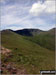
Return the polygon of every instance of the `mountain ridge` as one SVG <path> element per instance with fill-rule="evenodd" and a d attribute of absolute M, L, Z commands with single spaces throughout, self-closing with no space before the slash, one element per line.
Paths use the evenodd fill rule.
<path fill-rule="evenodd" d="M 44 32 L 44 33 L 47 32 L 52 32 L 56 30 L 56 28 L 53 28 L 47 31 L 42 30 L 38 29 L 25 29 L 17 30 L 15 31 L 10 29 L 2 30 L 1 32 L 7 31 L 11 31 L 21 35 L 24 36 L 34 36 Z"/>

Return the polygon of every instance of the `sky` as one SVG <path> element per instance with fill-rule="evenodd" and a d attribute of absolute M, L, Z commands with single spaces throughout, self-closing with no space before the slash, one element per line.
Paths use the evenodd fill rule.
<path fill-rule="evenodd" d="M 32 28 L 44 30 L 48 30 L 55 27 L 56 22 L 55 21 L 55 15 L 56 17 L 55 8 L 55 4 L 56 0 L 0 0 L 0 5 L 1 11 L 0 9 L 1 13 L 0 16 L 1 14 L 1 29 L 0 27 L 1 30 L 5 29 L 9 29 L 16 30 L 24 29 L 28 28 L 28 29 Z"/>

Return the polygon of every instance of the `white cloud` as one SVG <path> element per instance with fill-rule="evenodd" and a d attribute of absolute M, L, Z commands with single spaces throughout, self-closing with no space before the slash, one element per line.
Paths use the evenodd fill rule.
<path fill-rule="evenodd" d="M 5 4 L 7 0 L 0 0 L 0 3 Z"/>
<path fill-rule="evenodd" d="M 15 24 L 19 22 L 20 21 L 22 21 L 20 19 L 15 17 L 12 15 L 4 15 L 6 16 L 2 16 L 1 19 L 1 24 L 2 26 L 5 25 L 3 26 L 7 25 L 5 26 Z"/>
<path fill-rule="evenodd" d="M 18 30 L 24 29 L 21 27 L 11 26 L 13 27 L 7 27 L 6 29 Z"/>
<path fill-rule="evenodd" d="M 4 2 L 6 0 L 0 0 L 0 2 Z"/>
<path fill-rule="evenodd" d="M 46 8 L 45 12 L 46 11 L 48 13 L 55 13 L 55 3 L 56 1 L 55 0 L 53 1 L 48 1 L 48 0 L 45 2 Z"/>
<path fill-rule="evenodd" d="M 10 6 L 10 5 L 6 5 L 5 7 L 4 6 L 1 7 L 1 24 L 3 26 L 13 25 L 13 24 L 16 25 L 16 24 L 19 24 L 20 22 L 24 21 L 25 19 L 28 18 L 28 16 L 25 17 L 22 17 L 22 14 L 25 13 L 25 10 L 29 9 L 29 7 L 25 7 L 24 9 L 22 6 L 19 7 L 19 5 L 16 4 L 15 5 L 12 5 Z M 22 12 L 23 9 L 24 11 Z M 17 15 L 19 15 L 18 17 Z M 22 17 L 21 19 L 20 17 Z M 20 16 L 21 15 L 21 16 Z M 20 16 L 20 17 L 19 17 Z"/>
<path fill-rule="evenodd" d="M 42 13 L 55 13 L 55 0 L 51 1 L 53 0 L 47 0 L 43 3 L 42 3 L 39 1 L 38 3 L 34 3 L 31 8 L 29 12 L 34 15 L 38 15 Z"/>
<path fill-rule="evenodd" d="M 47 17 L 48 17 L 49 19 L 49 16 L 47 15 L 45 16 L 48 16 L 44 18 L 39 17 L 42 15 L 38 16 L 33 16 L 29 14 L 29 9 L 30 11 L 30 13 L 36 15 L 38 15 L 43 12 L 44 15 L 44 12 L 48 13 L 52 13 L 50 12 L 54 13 L 54 10 L 53 9 L 50 11 L 49 11 L 51 7 L 51 4 L 52 4 L 52 8 L 55 8 L 53 6 L 54 3 L 49 3 L 48 1 L 44 1 L 46 2 L 43 4 L 39 1 L 40 2 L 36 3 L 33 4 L 31 9 L 30 10 L 30 6 L 25 6 L 20 4 L 14 3 L 16 4 L 7 4 L 3 5 L 2 3 L 1 10 L 1 28 L 4 29 L 8 29 L 6 28 L 15 30 L 19 29 L 26 28 L 36 28 L 46 26 L 50 24 L 46 22 L 46 21 Z M 6 2 L 8 0 L 2 0 L 2 2 Z M 51 18 L 50 21 L 53 21 L 51 19 L 53 18 Z M 51 25 L 53 26 L 52 23 Z M 48 5 L 47 6 L 47 4 L 48 4 Z M 48 10 L 48 8 L 49 8 L 49 9 Z"/>

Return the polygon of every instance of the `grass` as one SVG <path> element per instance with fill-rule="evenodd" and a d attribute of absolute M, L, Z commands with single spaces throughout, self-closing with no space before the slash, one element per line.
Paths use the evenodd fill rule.
<path fill-rule="evenodd" d="M 39 73 L 40 70 L 54 70 L 55 68 L 54 61 L 55 63 L 54 59 L 55 61 L 54 57 L 55 57 L 54 53 L 55 55 L 54 49 L 53 51 L 42 47 L 39 45 L 31 41 L 26 39 L 23 37 L 22 36 L 10 31 L 9 31 L 2 32 L 2 36 L 1 34 L 2 40 L 1 39 L 2 42 L 2 46 L 6 47 L 7 48 L 12 50 L 12 58 L 10 58 L 8 59 L 7 57 L 7 62 L 13 62 L 16 66 L 17 68 L 22 67 L 24 67 L 26 70 L 28 75 L 29 74 L 35 74 Z M 3 62 L 4 64 L 4 61 Z"/>
<path fill-rule="evenodd" d="M 31 37 L 24 37 L 24 38 L 33 42 L 37 44 L 38 44 L 43 47 L 51 50 L 55 50 L 55 34 L 54 29 L 46 32 L 43 32 L 35 36 Z"/>

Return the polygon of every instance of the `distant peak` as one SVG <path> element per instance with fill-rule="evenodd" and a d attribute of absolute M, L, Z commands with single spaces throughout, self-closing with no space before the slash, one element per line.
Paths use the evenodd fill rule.
<path fill-rule="evenodd" d="M 4 31 L 14 31 L 10 29 L 4 29 L 6 30 L 1 30 Z"/>

